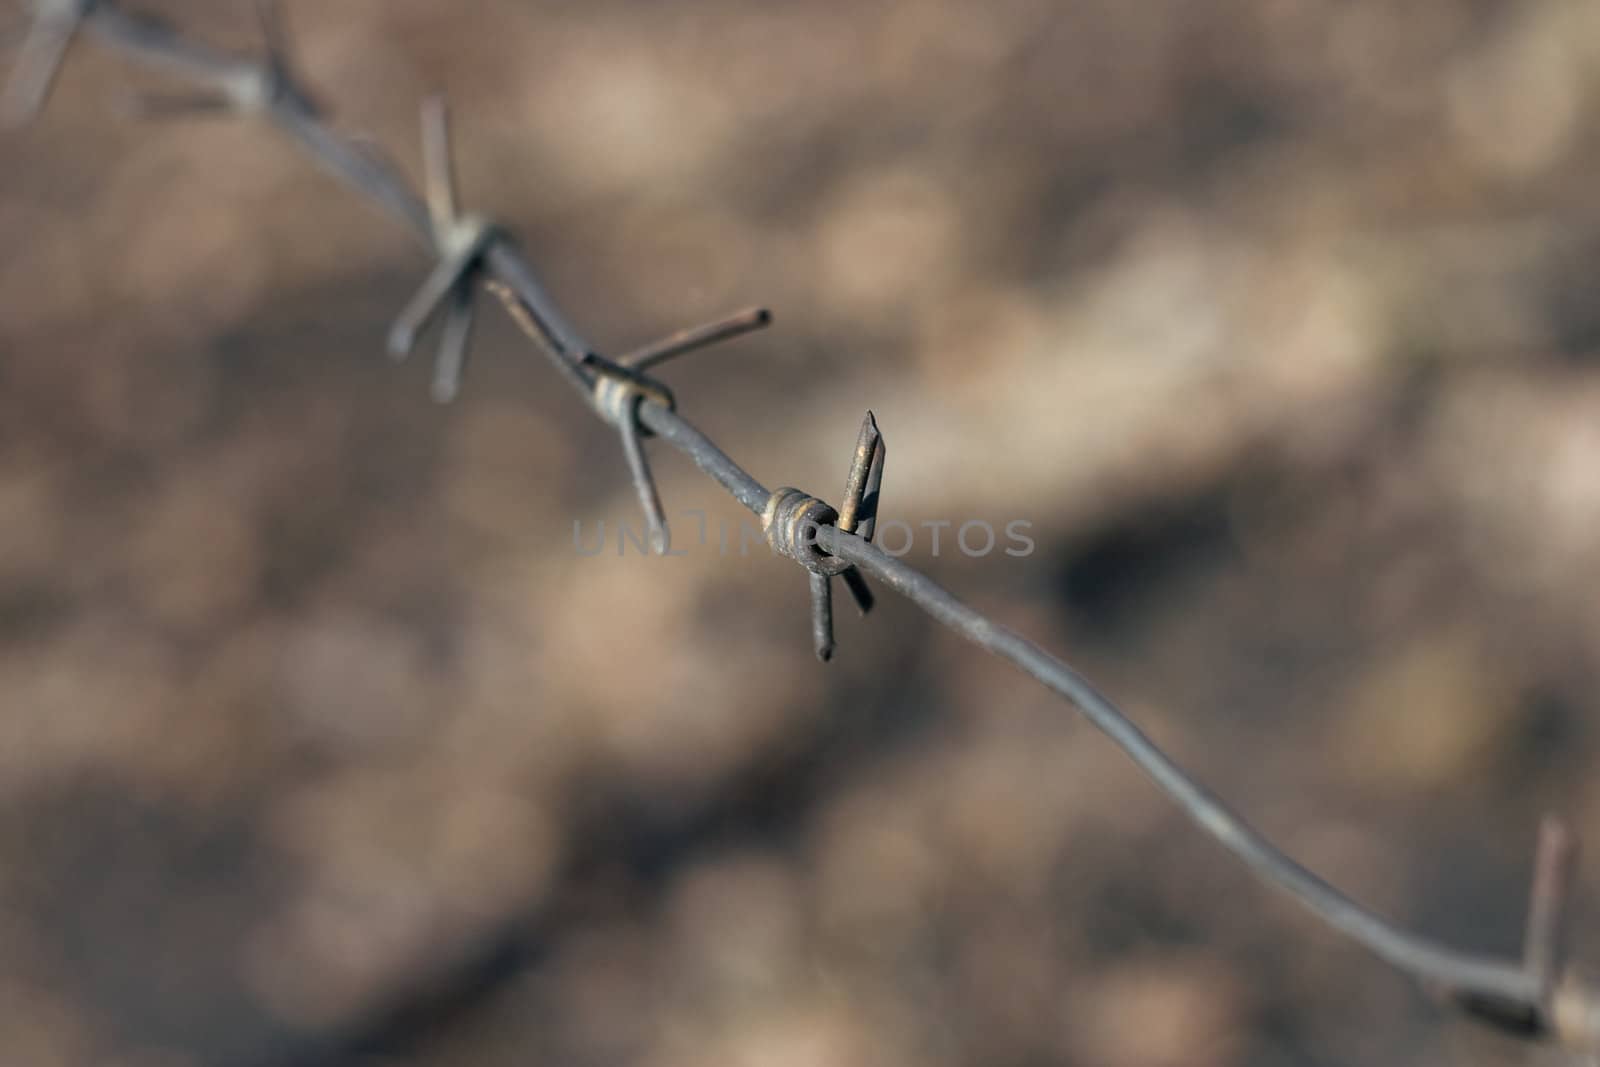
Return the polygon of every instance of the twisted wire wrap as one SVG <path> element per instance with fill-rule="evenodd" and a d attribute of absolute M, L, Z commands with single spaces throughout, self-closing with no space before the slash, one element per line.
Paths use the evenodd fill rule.
<path fill-rule="evenodd" d="M 837 576 L 854 565 L 827 553 L 818 546 L 818 531 L 825 526 L 833 526 L 838 520 L 838 511 L 822 501 L 794 487 L 783 487 L 772 491 L 762 517 L 764 530 L 768 542 L 775 551 L 793 560 L 813 573 L 825 576 Z"/>
<path fill-rule="evenodd" d="M 612 369 L 602 366 L 596 375 L 593 386 L 592 399 L 594 410 L 606 422 L 619 430 L 632 428 L 645 437 L 652 433 L 639 422 L 637 415 L 639 402 L 647 399 L 655 401 L 670 411 L 675 409 L 675 400 L 671 392 L 657 382 L 644 380 L 642 375 L 635 377 L 621 372 L 623 368 Z"/>
<path fill-rule="evenodd" d="M 502 227 L 491 219 L 474 213 L 434 227 L 434 241 L 440 255 L 446 259 L 459 256 L 468 258 L 475 264 L 494 242 L 505 239 L 505 232 Z"/>

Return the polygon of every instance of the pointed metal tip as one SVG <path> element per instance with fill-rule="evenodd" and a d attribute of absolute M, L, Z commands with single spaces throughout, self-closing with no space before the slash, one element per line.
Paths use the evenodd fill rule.
<path fill-rule="evenodd" d="M 470 284 L 460 284 L 452 292 L 441 333 L 431 389 L 435 400 L 447 404 L 459 394 L 475 319 L 474 295 Z"/>
<path fill-rule="evenodd" d="M 1580 845 L 1577 836 L 1560 816 L 1553 813 L 1546 813 L 1540 823 L 1535 856 L 1536 880 L 1540 880 L 1541 872 L 1544 878 L 1553 878 L 1557 883 L 1569 880 L 1576 868 L 1580 851 Z"/>
<path fill-rule="evenodd" d="M 876 514 L 875 490 L 881 479 L 882 462 L 885 451 L 883 440 L 872 411 L 868 409 L 861 425 L 846 482 L 844 495 L 839 509 L 837 527 L 847 533 L 858 532 L 858 525 L 862 525 L 861 536 L 870 540 L 870 524 Z"/>
<path fill-rule="evenodd" d="M 424 169 L 424 191 L 436 240 L 442 239 L 456 220 L 459 213 L 456 178 L 452 154 L 448 102 L 444 93 L 437 92 L 425 98 L 420 105 L 421 140 Z"/>
<path fill-rule="evenodd" d="M 386 348 L 389 358 L 395 362 L 403 362 L 408 359 L 415 346 L 416 334 L 406 326 L 397 324 L 390 331 L 386 340 Z"/>
<path fill-rule="evenodd" d="M 835 646 L 832 612 L 831 578 L 823 574 L 809 571 L 808 580 L 811 597 L 811 611 L 812 633 L 815 653 L 821 662 L 828 662 L 832 657 Z"/>
<path fill-rule="evenodd" d="M 742 310 L 718 320 L 682 330 L 618 357 L 617 363 L 641 370 L 765 327 L 773 320 L 770 310 L 762 306 Z"/>
<path fill-rule="evenodd" d="M 448 98 L 444 92 L 437 92 L 423 98 L 419 108 L 425 143 L 425 150 L 435 149 L 442 153 L 448 153 L 448 133 L 449 111 Z M 433 139 L 437 139 L 432 144 L 428 143 Z"/>
<path fill-rule="evenodd" d="M 1576 842 L 1576 836 L 1564 820 L 1557 813 L 1549 812 L 1542 817 L 1540 825 L 1540 836 L 1541 846 L 1548 849 L 1563 849 L 1572 847 Z"/>
<path fill-rule="evenodd" d="M 1560 979 L 1565 964 L 1567 920 L 1578 861 L 1577 839 L 1559 817 L 1548 813 L 1541 821 L 1535 858 L 1527 921 L 1524 938 L 1524 962 L 1529 972 L 1538 977 L 1548 990 Z"/>

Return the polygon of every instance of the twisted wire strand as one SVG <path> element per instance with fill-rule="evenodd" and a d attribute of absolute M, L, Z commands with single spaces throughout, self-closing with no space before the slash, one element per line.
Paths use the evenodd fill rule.
<path fill-rule="evenodd" d="M 1263 882 L 1288 894 L 1330 927 L 1471 1015 L 1526 1038 L 1555 1038 L 1576 1049 L 1600 1051 L 1600 998 L 1589 984 L 1550 971 L 1561 954 L 1555 946 L 1531 943 L 1525 961 L 1509 960 L 1462 951 L 1417 934 L 1363 906 L 1280 849 L 1180 766 L 1134 724 L 1128 716 L 1067 663 L 970 607 L 930 578 L 857 535 L 832 525 L 833 510 L 824 506 L 806 511 L 816 528 L 790 555 L 820 581 L 835 567 L 856 566 L 964 638 L 1009 662 L 1073 705 L 1131 759 L 1191 820 Z M 427 201 L 389 161 L 335 130 L 293 91 L 273 94 L 253 109 L 273 121 L 310 159 L 382 209 L 437 255 L 446 256 Z M 602 419 L 622 414 L 596 402 L 596 384 L 616 366 L 598 358 L 552 300 L 515 236 L 501 232 L 481 253 L 485 279 L 562 377 Z M 241 84 L 282 74 L 284 65 L 234 57 L 187 39 L 163 22 L 126 12 L 110 0 L 96 0 L 82 10 L 83 37 L 220 95 L 237 94 Z M 632 423 L 684 454 L 751 513 L 766 519 L 797 490 L 769 491 L 687 419 L 646 391 L 627 390 Z M 1561 888 L 1557 899 L 1541 888 L 1530 933 L 1559 930 L 1560 923 L 1545 914 L 1563 910 L 1566 881 L 1542 876 L 1539 884 Z M 1570 853 L 1570 839 L 1561 831 L 1541 835 L 1540 871 L 1552 866 L 1556 848 Z"/>

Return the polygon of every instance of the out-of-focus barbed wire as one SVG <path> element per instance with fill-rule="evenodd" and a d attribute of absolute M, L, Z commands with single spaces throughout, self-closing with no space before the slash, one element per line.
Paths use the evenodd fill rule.
<path fill-rule="evenodd" d="M 480 288 L 493 292 L 552 365 L 601 419 L 616 428 L 657 551 L 671 544 L 643 441 L 650 435 L 679 450 L 761 520 L 771 546 L 807 571 L 815 651 L 823 661 L 833 654 L 831 585 L 840 576 L 863 614 L 874 604 L 863 574 L 871 575 L 968 640 L 1012 663 L 1071 703 L 1128 755 L 1187 815 L 1263 881 L 1293 896 L 1329 927 L 1355 941 L 1467 1014 L 1520 1036 L 1600 1054 L 1600 990 L 1567 967 L 1564 925 L 1576 867 L 1576 840 L 1557 819 L 1547 817 L 1539 835 L 1522 961 L 1479 955 L 1436 943 L 1372 912 L 1283 852 L 1179 766 L 1119 709 L 1066 663 L 971 608 L 924 574 L 872 544 L 886 450 L 873 414 L 865 415 L 839 510 L 796 488 L 767 489 L 676 410 L 674 394 L 650 372 L 675 357 L 765 326 L 771 319 L 765 308 L 744 311 L 611 359 L 592 349 L 550 298 L 516 237 L 487 217 L 462 211 L 455 183 L 447 113 L 441 98 L 422 107 L 423 193 L 415 191 L 401 171 L 365 142 L 336 132 L 302 83 L 277 3 L 255 0 L 266 48 L 264 58 L 239 58 L 194 42 L 160 20 L 124 11 L 114 0 L 33 0 L 31 22 L 0 100 L 0 117 L 13 125 L 40 111 L 73 44 L 80 36 L 176 76 L 185 83 L 184 92 L 138 99 L 135 110 L 149 114 L 232 113 L 264 117 L 285 132 L 316 162 L 398 220 L 436 256 L 436 264 L 392 326 L 387 343 L 392 356 L 405 359 L 428 324 L 441 319 L 432 392 L 443 403 L 460 390 Z"/>

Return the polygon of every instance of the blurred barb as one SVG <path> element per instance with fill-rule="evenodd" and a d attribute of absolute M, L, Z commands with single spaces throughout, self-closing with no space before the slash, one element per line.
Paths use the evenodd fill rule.
<path fill-rule="evenodd" d="M 840 512 L 795 488 L 769 491 L 674 409 L 671 393 L 642 371 L 671 357 L 766 324 L 764 312 L 750 312 L 679 334 L 613 362 L 593 351 L 554 305 L 514 237 L 457 213 L 443 103 L 430 103 L 423 116 L 428 196 L 420 196 L 392 164 L 326 125 L 292 77 L 285 34 L 272 4 L 260 8 L 271 54 L 259 64 L 237 60 L 187 40 L 157 22 L 124 13 L 114 3 L 52 0 L 36 7 L 36 21 L 6 92 L 7 112 L 30 114 L 42 104 L 68 45 L 80 31 L 123 53 L 189 80 L 191 87 L 216 92 L 271 118 L 321 165 L 401 221 L 441 259 L 396 329 L 397 348 L 408 348 L 421 326 L 451 297 L 446 349 L 435 379 L 435 393 L 454 395 L 470 324 L 459 304 L 471 281 L 481 274 L 546 357 L 601 417 L 617 426 L 646 512 L 658 520 L 660 506 L 640 441 L 647 432 L 684 453 L 750 511 L 762 517 L 772 544 L 808 570 L 818 656 L 832 655 L 830 578 L 868 572 L 950 629 L 1009 661 L 1079 708 L 1205 831 L 1263 881 L 1292 895 L 1325 924 L 1441 994 L 1452 1005 L 1524 1038 L 1556 1038 L 1574 1048 L 1600 1051 L 1600 1001 L 1593 988 L 1565 972 L 1564 923 L 1576 852 L 1570 833 L 1552 819 L 1541 833 L 1523 960 L 1501 960 L 1458 951 L 1413 934 L 1365 908 L 1281 851 L 1175 763 L 1112 703 L 1062 661 L 975 611 L 924 575 L 870 543 L 882 473 L 883 441 L 870 412 L 863 426 Z"/>
<path fill-rule="evenodd" d="M 42 109 L 65 61 L 67 53 L 81 23 L 93 5 L 92 0 L 40 0 L 34 5 L 34 17 L 20 48 L 13 70 L 0 98 L 0 121 L 12 126 L 28 121 Z"/>
<path fill-rule="evenodd" d="M 408 357 L 420 332 L 435 318 L 444 318 L 431 391 L 436 402 L 449 403 L 458 395 L 475 317 L 474 288 L 481 272 L 485 253 L 501 232 L 490 220 L 460 213 L 447 106 L 443 96 L 434 96 L 423 103 L 421 121 L 426 199 L 433 243 L 442 255 L 438 264 L 392 326 L 388 343 L 391 356 L 400 361 Z"/>
<path fill-rule="evenodd" d="M 1565 961 L 1563 955 L 1570 896 L 1577 869 L 1578 847 L 1575 837 L 1557 817 L 1547 816 L 1541 826 L 1524 948 L 1524 958 L 1527 969 L 1552 987 L 1559 981 Z"/>
<path fill-rule="evenodd" d="M 763 308 L 750 308 L 705 325 L 685 329 L 619 357 L 619 363 L 643 370 L 690 352 L 766 327 L 771 321 L 770 310 Z"/>

